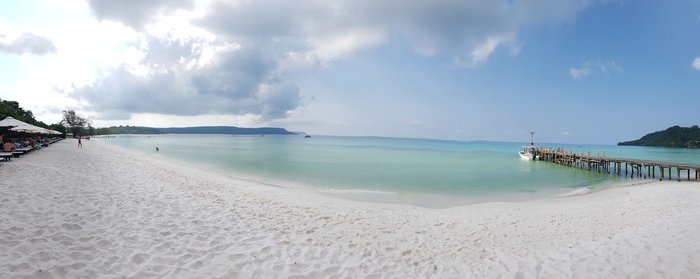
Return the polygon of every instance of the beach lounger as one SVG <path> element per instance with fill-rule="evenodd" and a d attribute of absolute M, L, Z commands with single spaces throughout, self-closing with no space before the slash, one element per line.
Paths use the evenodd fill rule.
<path fill-rule="evenodd" d="M 5 161 L 9 161 L 13 157 L 13 153 L 7 152 L 0 152 L 0 158 L 4 160 Z"/>

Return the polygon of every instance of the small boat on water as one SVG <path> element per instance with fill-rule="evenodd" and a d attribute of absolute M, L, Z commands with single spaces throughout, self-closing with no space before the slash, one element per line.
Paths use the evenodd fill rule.
<path fill-rule="evenodd" d="M 523 146 L 522 150 L 518 152 L 519 155 L 521 159 L 532 160 L 536 159 L 535 151 L 535 147 L 533 146 Z"/>
<path fill-rule="evenodd" d="M 304 138 L 311 138 L 311 136 L 309 135 L 305 135 Z"/>
<path fill-rule="evenodd" d="M 532 160 L 538 159 L 537 158 L 535 154 L 536 152 L 536 148 L 534 144 L 534 136 L 535 132 L 534 131 L 529 133 L 531 133 L 531 144 L 528 146 L 523 146 L 521 151 L 518 152 L 519 155 L 521 159 Z"/>

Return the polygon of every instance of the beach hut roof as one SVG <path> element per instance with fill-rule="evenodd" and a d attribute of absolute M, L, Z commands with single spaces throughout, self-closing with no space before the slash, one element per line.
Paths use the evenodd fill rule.
<path fill-rule="evenodd" d="M 25 126 L 29 125 L 30 126 L 34 126 L 32 125 L 18 120 L 11 117 L 8 117 L 3 120 L 0 121 L 0 127 L 10 127 Z"/>

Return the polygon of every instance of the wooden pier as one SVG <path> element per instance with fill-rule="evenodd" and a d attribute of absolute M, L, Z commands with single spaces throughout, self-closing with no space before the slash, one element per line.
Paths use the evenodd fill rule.
<path fill-rule="evenodd" d="M 573 152 L 559 148 L 553 149 L 546 147 L 537 147 L 533 149 L 536 156 L 536 160 L 546 161 L 566 166 L 603 173 L 628 176 L 632 178 L 656 179 L 657 177 L 661 180 L 667 179 L 671 180 L 675 179 L 679 181 L 683 179 L 700 181 L 700 165 L 676 163 L 658 161 L 623 158 L 615 158 L 588 154 Z M 690 174 L 694 172 L 694 177 Z"/>

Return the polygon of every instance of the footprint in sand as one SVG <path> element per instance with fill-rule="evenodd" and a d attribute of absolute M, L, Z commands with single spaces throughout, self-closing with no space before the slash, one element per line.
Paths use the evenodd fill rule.
<path fill-rule="evenodd" d="M 9 230 L 14 233 L 20 233 L 24 231 L 24 228 L 14 226 L 9 229 Z"/>
<path fill-rule="evenodd" d="M 203 267 L 204 265 L 205 264 L 201 261 L 197 261 L 193 263 L 187 268 L 192 269 L 199 269 Z"/>
<path fill-rule="evenodd" d="M 82 229 L 80 225 L 76 224 L 71 224 L 65 223 L 60 226 L 65 230 L 74 231 Z"/>
<path fill-rule="evenodd" d="M 238 261 L 246 257 L 245 256 L 244 254 L 233 254 L 235 255 L 231 255 L 227 258 L 231 261 Z"/>
<path fill-rule="evenodd" d="M 15 265 L 11 265 L 9 266 L 9 270 L 12 272 L 20 272 L 25 271 L 30 269 L 30 267 L 28 263 L 23 263 L 21 264 Z"/>
<path fill-rule="evenodd" d="M 46 243 L 48 242 L 48 240 L 44 238 L 31 238 L 33 239 L 29 239 L 29 241 L 31 244 L 35 244 Z"/>
<path fill-rule="evenodd" d="M 150 255 L 143 253 L 137 253 L 131 257 L 131 262 L 137 265 L 139 265 L 143 263 L 150 258 Z"/>

